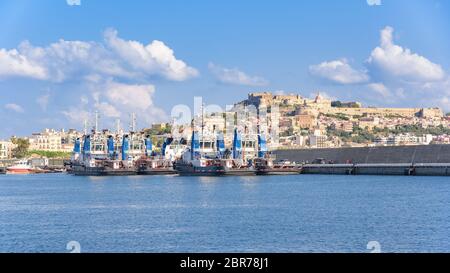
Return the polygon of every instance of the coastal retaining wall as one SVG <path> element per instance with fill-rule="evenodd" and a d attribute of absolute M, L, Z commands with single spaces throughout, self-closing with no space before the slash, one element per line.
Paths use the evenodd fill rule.
<path fill-rule="evenodd" d="M 395 146 L 373 147 L 338 148 L 314 149 L 305 149 L 277 150 L 273 152 L 277 159 L 286 159 L 298 162 L 311 162 L 316 159 L 322 158 L 328 161 L 332 161 L 337 164 L 353 163 L 366 164 L 371 164 L 375 163 L 380 164 L 407 163 L 450 163 L 450 145 L 419 145 L 417 146 Z"/>

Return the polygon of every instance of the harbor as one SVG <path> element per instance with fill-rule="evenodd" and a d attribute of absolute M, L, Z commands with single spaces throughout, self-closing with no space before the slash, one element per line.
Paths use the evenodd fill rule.
<path fill-rule="evenodd" d="M 245 176 L 283 174 L 300 174 L 301 166 L 295 163 L 287 162 L 276 162 L 267 148 L 265 135 L 259 134 L 251 134 L 246 131 L 242 132 L 237 128 L 235 128 L 231 147 L 226 147 L 223 133 L 215 130 L 209 131 L 205 130 L 203 125 L 201 130 L 192 129 L 191 139 L 176 139 L 168 135 L 160 147 L 153 145 L 152 136 L 135 130 L 135 125 L 131 126 L 129 132 L 120 134 L 118 129 L 115 134 L 108 131 L 99 132 L 97 128 L 98 121 L 96 116 L 96 124 L 89 134 L 87 133 L 75 140 L 71 160 L 65 163 L 67 173 L 79 176 L 119 176 L 142 175 L 170 175 L 177 174 L 181 176 Z"/>
<path fill-rule="evenodd" d="M 27 158 L 19 160 L 4 160 L 0 162 L 0 174 L 39 174 L 62 173 L 78 176 L 143 176 L 166 175 L 193 176 L 257 176 L 280 175 L 376 175 L 415 176 L 450 176 L 450 145 L 411 145 L 407 146 L 291 149 L 272 150 L 267 143 L 267 136 L 258 129 L 256 133 L 250 133 L 247 127 L 241 128 L 234 128 L 231 142 L 227 146 L 223 131 L 214 128 L 210 130 L 205 126 L 203 118 L 199 127 L 192 126 L 190 137 L 176 137 L 167 133 L 159 144 L 155 143 L 155 137 L 144 130 L 137 130 L 134 116 L 128 133 L 118 129 L 114 131 L 98 129 L 98 114 L 96 113 L 94 126 L 89 132 L 85 126 L 84 134 L 73 139 L 73 148 L 70 159 Z"/>
<path fill-rule="evenodd" d="M 385 158 L 381 161 L 375 160 L 376 156 L 369 160 L 367 156 L 364 161 L 360 161 L 341 163 L 343 151 L 339 149 L 325 151 L 320 149 L 304 151 L 278 151 L 270 152 L 265 149 L 264 141 L 261 137 L 252 144 L 245 145 L 252 147 L 263 147 L 243 150 L 248 154 L 246 158 L 242 158 L 242 144 L 239 140 L 239 135 L 236 130 L 234 145 L 231 149 L 227 150 L 222 142 L 214 139 L 199 141 L 197 132 L 193 134 L 193 141 L 189 141 L 190 145 L 180 143 L 170 138 L 164 142 L 161 152 L 153 151 L 150 137 L 124 136 L 120 145 L 114 144 L 112 135 L 104 139 L 106 149 L 100 148 L 103 140 L 97 137 L 86 136 L 83 141 L 77 139 L 71 160 L 53 160 L 50 164 L 37 167 L 31 162 L 36 160 L 9 161 L 0 166 L 0 174 L 41 174 L 62 173 L 79 176 L 126 176 L 143 175 L 147 176 L 162 175 L 197 176 L 240 176 L 271 175 L 298 175 L 302 174 L 321 175 L 385 175 L 408 176 L 450 176 L 450 164 L 440 157 L 438 152 L 433 156 L 442 160 L 420 160 L 422 154 L 427 148 L 446 152 L 447 146 L 437 147 L 428 146 L 406 147 L 400 147 L 404 152 L 414 150 L 419 162 L 407 163 L 407 157 L 403 157 L 403 162 L 396 161 L 387 163 Z M 376 153 L 384 153 L 393 148 L 377 148 Z M 357 156 L 362 150 L 351 151 L 347 150 L 346 156 L 352 153 Z M 318 158 L 325 155 L 335 160 Z M 130 150 L 130 138 L 133 145 L 134 149 Z M 339 153 L 341 158 L 332 156 Z M 98 150 L 92 150 L 93 145 Z M 90 139 L 95 139 L 93 144 Z"/>

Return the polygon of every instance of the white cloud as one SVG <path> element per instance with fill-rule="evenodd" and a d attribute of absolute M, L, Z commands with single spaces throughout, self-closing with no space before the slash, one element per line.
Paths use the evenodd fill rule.
<path fill-rule="evenodd" d="M 82 109 L 79 107 L 70 107 L 70 108 L 66 110 L 61 112 L 73 125 L 82 126 L 83 126 L 84 122 L 84 121 L 88 121 L 90 117 L 90 113 L 86 110 Z"/>
<path fill-rule="evenodd" d="M 20 76 L 33 78 L 38 79 L 47 79 L 47 73 L 45 68 L 34 62 L 29 59 L 28 57 L 21 54 L 15 49 L 10 50 L 0 49 L 0 77 Z"/>
<path fill-rule="evenodd" d="M 153 122 L 165 121 L 168 118 L 166 113 L 154 104 L 153 97 L 155 93 L 155 86 L 148 84 L 126 84 L 109 79 L 101 82 L 89 83 L 86 88 L 91 91 L 91 99 L 84 95 L 80 97 L 80 104 L 76 107 L 70 107 L 61 113 L 75 125 L 80 126 L 85 119 L 89 119 L 89 114 L 96 110 L 98 111 L 102 120 L 102 124 L 114 125 L 114 119 L 119 118 L 125 120 L 129 117 L 131 113 L 135 113 L 142 127 L 148 126 Z M 80 113 L 79 117 L 76 112 Z"/>
<path fill-rule="evenodd" d="M 265 86 L 269 84 L 267 80 L 261 77 L 257 76 L 250 76 L 236 68 L 226 68 L 216 65 L 212 63 L 209 63 L 208 67 L 211 72 L 219 82 L 227 84 L 239 85 L 250 86 Z"/>
<path fill-rule="evenodd" d="M 340 84 L 361 84 L 360 86 L 372 91 L 367 97 L 368 101 L 375 101 L 398 106 L 420 106 L 433 107 L 436 105 L 445 105 L 442 101 L 446 98 L 450 98 L 450 78 L 440 65 L 433 62 L 422 56 L 412 52 L 408 49 L 395 44 L 393 39 L 394 29 L 388 26 L 381 30 L 381 38 L 380 45 L 373 50 L 365 64 L 367 70 L 361 71 L 353 69 L 345 59 L 336 61 L 324 62 L 318 65 L 309 66 L 311 74 Z"/>
<path fill-rule="evenodd" d="M 155 87 L 152 85 L 131 85 L 114 82 L 109 82 L 106 84 L 106 88 L 108 91 L 105 95 L 108 100 L 113 103 L 129 109 L 144 110 L 149 109 L 153 104 L 152 97 L 155 91 Z"/>
<path fill-rule="evenodd" d="M 24 111 L 24 110 L 20 105 L 12 103 L 8 103 L 10 104 L 6 104 L 4 107 L 9 110 L 13 111 L 17 113 L 23 113 Z"/>
<path fill-rule="evenodd" d="M 380 6 L 382 4 L 381 0 L 366 0 L 368 5 L 371 6 Z"/>
<path fill-rule="evenodd" d="M 47 109 L 48 104 L 49 102 L 50 94 L 46 94 L 41 96 L 36 99 L 36 103 L 40 106 L 42 110 L 46 111 Z"/>
<path fill-rule="evenodd" d="M 80 98 L 81 105 L 87 105 L 89 102 L 89 100 L 87 96 L 86 95 L 82 95 Z"/>
<path fill-rule="evenodd" d="M 439 98 L 435 100 L 434 99 L 434 103 L 444 110 L 446 111 L 450 111 L 450 97 L 448 96 L 444 96 Z"/>
<path fill-rule="evenodd" d="M 364 83 L 368 81 L 369 77 L 365 71 L 359 71 L 351 67 L 346 59 L 341 59 L 327 62 L 323 62 L 317 65 L 313 65 L 309 67 L 309 70 L 312 75 L 337 83 L 342 84 L 351 84 Z"/>
<path fill-rule="evenodd" d="M 320 98 L 329 100 L 334 101 L 338 100 L 337 97 L 331 95 L 325 92 L 321 91 L 317 91 L 313 93 L 308 94 L 311 99 L 315 99 L 319 97 Z"/>
<path fill-rule="evenodd" d="M 444 79 L 445 73 L 440 65 L 434 63 L 424 57 L 414 53 L 412 53 L 410 49 L 404 48 L 398 45 L 394 44 L 393 37 L 393 28 L 388 26 L 381 31 L 381 45 L 373 50 L 369 59 L 368 60 L 369 65 L 379 71 L 385 76 L 400 80 L 411 82 L 422 82 L 439 81 Z"/>
<path fill-rule="evenodd" d="M 110 29 L 105 32 L 105 36 L 106 44 L 123 60 L 136 70 L 149 74 L 159 74 L 171 80 L 181 81 L 198 75 L 198 71 L 195 69 L 186 65 L 183 61 L 176 59 L 173 50 L 165 45 L 163 42 L 156 40 L 149 44 L 145 45 L 137 41 L 126 41 L 118 37 L 116 30 Z"/>
<path fill-rule="evenodd" d="M 121 115 L 121 113 L 112 105 L 106 102 L 98 102 L 96 103 L 95 103 L 94 107 L 103 115 L 107 117 L 115 118 L 119 118 Z"/>
<path fill-rule="evenodd" d="M 381 96 L 385 98 L 390 96 L 391 94 L 390 90 L 382 83 L 371 83 L 367 86 L 372 90 L 376 92 L 381 95 Z"/>
<path fill-rule="evenodd" d="M 173 50 L 160 41 L 154 41 L 147 45 L 134 41 L 126 41 L 118 37 L 116 30 L 107 30 L 104 35 L 105 43 L 98 43 L 90 41 L 68 41 L 62 40 L 44 47 L 33 46 L 27 41 L 21 43 L 17 49 L 8 50 L 0 48 L 0 77 L 18 76 L 60 82 L 70 79 L 77 79 L 94 80 L 99 77 L 106 76 L 120 77 L 131 79 L 145 80 L 151 77 L 158 76 L 171 80 L 180 81 L 194 77 L 198 75 L 197 70 L 189 66 L 183 61 L 176 59 Z"/>

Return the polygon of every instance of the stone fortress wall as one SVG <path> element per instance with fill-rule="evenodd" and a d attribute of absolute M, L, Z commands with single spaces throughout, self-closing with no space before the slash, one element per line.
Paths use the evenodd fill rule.
<path fill-rule="evenodd" d="M 249 105 L 253 105 L 257 107 L 267 107 L 275 104 L 282 105 L 298 106 L 300 110 L 314 115 L 318 115 L 318 113 L 331 114 L 344 114 L 352 116 L 361 116 L 363 115 L 384 116 L 415 117 L 414 116 L 431 118 L 435 117 L 438 118 L 443 117 L 443 113 L 441 109 L 437 108 L 386 108 L 364 107 L 355 108 L 345 107 L 333 107 L 331 100 L 318 95 L 313 99 L 305 98 L 299 95 L 275 95 L 269 92 L 261 92 L 257 93 L 250 93 L 247 99 L 237 104 Z"/>

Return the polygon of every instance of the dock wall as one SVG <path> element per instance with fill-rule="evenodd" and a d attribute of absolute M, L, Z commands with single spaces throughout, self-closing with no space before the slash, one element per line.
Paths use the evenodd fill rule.
<path fill-rule="evenodd" d="M 400 146 L 378 147 L 348 148 L 316 149 L 280 150 L 273 152 L 277 159 L 286 159 L 300 163 L 304 163 L 302 171 L 303 174 L 358 175 L 406 175 L 429 176 L 450 176 L 450 145 L 423 145 L 419 146 Z M 310 164 L 314 160 L 319 158 L 334 164 Z"/>
<path fill-rule="evenodd" d="M 273 152 L 277 159 L 286 159 L 298 162 L 307 162 L 311 163 L 314 159 L 322 158 L 327 161 L 331 161 L 336 164 L 344 164 L 348 163 L 357 164 L 390 164 L 413 163 L 450 163 L 450 145 L 419 145 L 417 146 L 396 146 L 374 147 L 340 148 L 314 149 L 305 149 L 277 150 Z"/>

